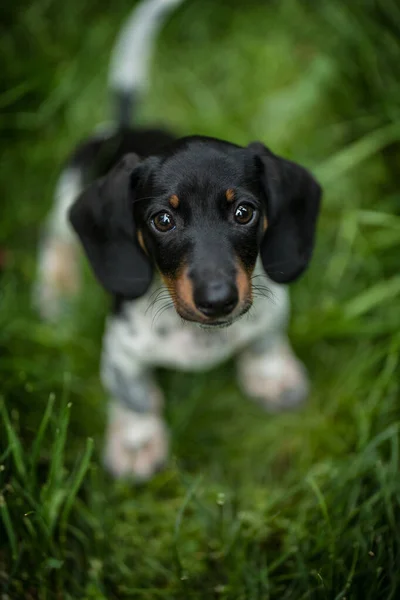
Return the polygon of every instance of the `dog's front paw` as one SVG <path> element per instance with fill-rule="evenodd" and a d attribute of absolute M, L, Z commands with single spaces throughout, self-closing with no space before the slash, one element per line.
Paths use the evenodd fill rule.
<path fill-rule="evenodd" d="M 285 343 L 266 353 L 259 355 L 249 352 L 243 354 L 238 362 L 239 382 L 245 394 L 259 403 L 268 411 L 275 412 L 296 408 L 305 401 L 309 393 L 309 385 L 306 370 L 300 361 L 295 357 L 290 348 Z"/>
<path fill-rule="evenodd" d="M 114 406 L 111 412 L 107 435 L 104 459 L 105 466 L 114 477 L 131 479 L 138 481 L 144 481 L 149 479 L 164 466 L 168 453 L 168 436 L 164 420 L 158 415 L 152 413 L 148 414 L 138 413 L 120 406 Z"/>

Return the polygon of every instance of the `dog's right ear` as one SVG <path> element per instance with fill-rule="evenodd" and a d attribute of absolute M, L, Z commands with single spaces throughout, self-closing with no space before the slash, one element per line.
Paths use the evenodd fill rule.
<path fill-rule="evenodd" d="M 134 154 L 127 154 L 120 161 L 106 176 L 90 184 L 79 197 L 71 208 L 69 214 L 70 222 L 80 239 L 96 277 L 108 292 L 128 298 L 137 298 L 146 292 L 152 280 L 152 266 L 138 243 L 133 214 L 133 205 L 135 194 L 133 174 L 139 163 L 139 157 Z"/>

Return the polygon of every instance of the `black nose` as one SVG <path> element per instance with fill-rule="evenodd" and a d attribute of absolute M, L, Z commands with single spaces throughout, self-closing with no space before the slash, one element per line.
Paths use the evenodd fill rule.
<path fill-rule="evenodd" d="M 208 317 L 218 317 L 227 315 L 232 312 L 238 302 L 238 293 L 236 287 L 229 283 L 221 281 L 207 283 L 207 285 L 196 291 L 195 290 L 194 299 L 197 309 Z"/>

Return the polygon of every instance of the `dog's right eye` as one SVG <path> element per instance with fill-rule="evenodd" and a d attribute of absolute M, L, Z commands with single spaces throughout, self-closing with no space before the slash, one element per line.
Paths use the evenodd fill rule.
<path fill-rule="evenodd" d="M 235 220 L 238 224 L 245 225 L 249 223 L 253 219 L 254 211 L 253 207 L 249 204 L 244 204 L 239 205 L 236 209 L 234 216 Z"/>
<path fill-rule="evenodd" d="M 166 211 L 162 211 L 156 215 L 152 220 L 152 223 L 157 230 L 161 232 L 166 232 L 172 230 L 175 226 L 175 222 L 171 214 Z"/>

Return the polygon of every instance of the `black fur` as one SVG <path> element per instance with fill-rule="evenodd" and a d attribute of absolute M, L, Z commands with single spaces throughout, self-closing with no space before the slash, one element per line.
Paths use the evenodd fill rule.
<path fill-rule="evenodd" d="M 263 239 L 260 249 L 260 253 L 264 268 L 270 277 L 278 283 L 290 283 L 299 277 L 307 267 L 313 252 L 316 223 L 319 211 L 322 191 L 320 186 L 306 169 L 295 163 L 275 155 L 261 143 L 255 142 L 248 146 L 255 154 L 259 163 L 259 173 L 264 200 L 267 207 L 268 227 Z"/>
<path fill-rule="evenodd" d="M 161 138 L 147 136 L 145 145 L 135 133 L 125 131 L 107 148 L 110 140 L 93 143 L 91 150 L 96 157 L 90 161 L 101 174 L 125 152 L 133 151 L 145 158 L 141 160 L 135 155 L 128 155 L 102 179 L 91 184 L 76 202 L 71 211 L 71 221 L 82 242 L 95 273 L 105 288 L 115 295 L 133 299 L 143 294 L 150 285 L 154 264 L 165 276 L 174 277 L 185 264 L 192 282 L 196 304 L 212 295 L 229 295 L 235 285 L 238 259 L 248 272 L 253 268 L 259 251 L 265 270 L 272 279 L 282 284 L 292 281 L 304 271 L 311 257 L 321 192 L 320 186 L 304 168 L 273 154 L 259 142 L 245 148 L 212 138 L 195 136 L 172 141 L 168 133 Z M 176 222 L 173 230 L 161 233 L 154 227 L 154 217 L 162 211 L 168 211 Z M 255 216 L 249 224 L 238 224 L 234 218 L 235 209 L 243 203 L 253 207 Z M 137 241 L 137 230 L 142 232 L 149 257 L 145 256 Z M 174 193 L 180 199 L 177 209 L 170 207 L 169 200 Z M 227 202 L 226 192 L 230 188 L 234 193 L 234 202 Z M 83 161 L 83 149 L 75 153 L 74 162 Z M 268 229 L 263 231 L 264 215 L 268 220 Z"/>
<path fill-rule="evenodd" d="M 78 145 L 67 163 L 69 167 L 78 168 L 83 172 L 87 181 L 90 182 L 99 177 L 105 175 L 126 153 L 134 153 L 143 158 L 147 157 L 155 153 L 175 140 L 175 136 L 165 130 L 159 129 L 148 129 L 123 127 L 110 134 L 98 134 Z"/>
<path fill-rule="evenodd" d="M 120 124 L 121 127 L 129 128 L 132 121 L 132 113 L 136 103 L 136 95 L 132 90 L 126 91 L 118 90 L 120 91 L 114 90 L 113 93 L 113 99 L 115 106 L 115 122 Z"/>
<path fill-rule="evenodd" d="M 95 274 L 104 288 L 113 294 L 129 298 L 137 297 L 145 293 L 151 281 L 152 267 L 138 245 L 132 211 L 129 181 L 132 172 L 139 162 L 138 156 L 134 154 L 126 154 L 108 174 L 92 183 L 82 194 L 70 210 L 70 220 L 82 243 Z"/>

